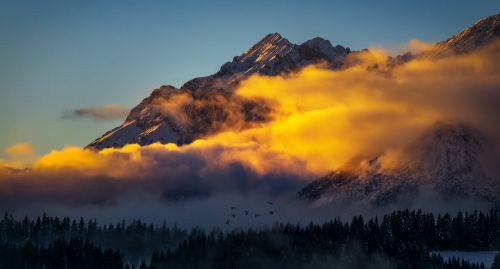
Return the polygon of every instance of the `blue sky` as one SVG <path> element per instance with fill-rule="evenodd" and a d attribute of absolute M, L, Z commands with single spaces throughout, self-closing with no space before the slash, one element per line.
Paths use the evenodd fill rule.
<path fill-rule="evenodd" d="M 0 5 L 0 116 L 0 149 L 19 142 L 32 142 L 40 154 L 67 145 L 85 145 L 122 121 L 99 122 L 88 119 L 62 119 L 63 112 L 73 109 L 115 103 L 131 107 L 137 104 L 155 88 L 163 84 L 178 86 L 192 78 L 212 74 L 225 62 L 242 53 L 267 33 L 278 32 L 296 44 L 316 36 L 328 39 L 334 44 L 340 44 L 357 50 L 374 45 L 393 47 L 415 38 L 428 42 L 440 41 L 460 31 L 480 18 L 500 12 L 500 1 L 278 1 L 45 1 L 1 0 Z"/>

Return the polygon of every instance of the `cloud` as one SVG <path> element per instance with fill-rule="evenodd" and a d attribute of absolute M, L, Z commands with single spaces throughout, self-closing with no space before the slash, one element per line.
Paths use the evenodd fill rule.
<path fill-rule="evenodd" d="M 76 109 L 71 111 L 68 111 L 63 114 L 64 119 L 89 118 L 98 121 L 104 121 L 123 120 L 130 110 L 126 107 L 118 104 L 108 104 L 98 107 L 92 107 Z"/>
<path fill-rule="evenodd" d="M 49 153 L 35 162 L 29 170 L 18 171 L 5 174 L 0 178 L 0 200 L 4 206 L 44 202 L 51 202 L 75 205 L 95 204 L 100 205 L 111 205 L 120 197 L 129 193 L 141 193 L 167 202 L 199 197 L 206 197 L 216 193 L 247 193 L 255 191 L 273 196 L 295 190 L 303 179 L 296 173 L 277 169 L 272 173 L 261 174 L 249 164 L 232 159 L 230 153 L 252 149 L 252 146 L 229 149 L 219 146 L 207 146 L 200 144 L 187 147 L 179 147 L 173 144 L 164 145 L 153 144 L 148 146 L 129 145 L 119 149 L 108 149 L 97 151 L 71 147 Z M 273 157 L 269 152 L 271 159 L 280 160 L 278 156 Z M 295 167 L 301 167 L 298 162 Z M 291 160 L 284 160 L 290 164 Z"/>
<path fill-rule="evenodd" d="M 276 103 L 274 122 L 259 128 L 248 129 L 233 136 L 236 141 L 231 141 L 225 133 L 216 134 L 215 138 L 228 144 L 250 140 L 260 144 L 266 144 L 271 149 L 284 152 L 301 160 L 306 160 L 308 169 L 320 173 L 343 167 L 356 158 L 372 158 L 383 153 L 390 148 L 399 148 L 414 140 L 427 128 L 437 121 L 465 123 L 493 137 L 496 142 L 500 141 L 500 129 L 495 122 L 500 112 L 500 77 L 497 75 L 500 71 L 498 43 L 472 54 L 438 59 L 417 59 L 393 69 L 388 68 L 386 64 L 387 55 L 380 52 L 372 52 L 368 51 L 355 54 L 349 60 L 356 64 L 350 68 L 339 71 L 326 70 L 316 66 L 310 66 L 293 75 L 277 77 L 255 76 L 243 82 L 237 93 L 241 96 L 268 99 Z"/>
<path fill-rule="evenodd" d="M 435 47 L 435 44 L 433 43 L 427 43 L 422 41 L 418 39 L 412 39 L 403 47 L 404 51 L 407 51 L 415 54 L 422 53 L 422 52 L 430 50 Z"/>
<path fill-rule="evenodd" d="M 196 133 L 196 138 L 220 132 L 227 129 L 234 130 L 241 130 L 257 126 L 264 122 L 269 121 L 270 106 L 267 101 L 257 98 L 242 98 L 237 95 L 222 94 L 219 92 L 206 92 L 202 98 L 184 90 L 180 90 L 168 97 L 158 96 L 152 101 L 153 115 L 160 113 L 174 125 L 180 133 L 191 134 Z"/>
<path fill-rule="evenodd" d="M 244 127 L 227 123 L 215 133 L 184 146 L 154 144 L 146 146 L 128 145 L 122 148 L 97 151 L 71 147 L 53 151 L 37 160 L 28 170 L 13 172 L 5 169 L 0 176 L 0 202 L 3 206 L 46 202 L 76 205 L 93 204 L 110 206 L 131 193 L 140 193 L 164 202 L 179 200 L 188 197 L 206 197 L 229 194 L 265 193 L 272 196 L 291 194 L 306 183 L 331 170 L 352 166 L 389 151 L 404 147 L 436 121 L 461 122 L 482 131 L 496 142 L 500 142 L 500 130 L 497 123 L 500 112 L 500 44 L 494 44 L 475 53 L 439 59 L 417 59 L 391 69 L 386 64 L 387 55 L 380 51 L 355 52 L 348 60 L 351 64 L 349 68 L 337 71 L 327 70 L 319 66 L 309 66 L 295 73 L 276 77 L 253 76 L 241 83 L 233 98 L 244 100 L 264 100 L 271 114 L 269 120 Z M 175 99 L 157 103 L 168 113 L 183 112 L 182 105 L 204 106 L 196 100 L 183 96 Z M 233 113 L 229 122 L 238 122 L 238 117 L 245 117 L 240 113 Z M 190 122 L 183 115 L 175 115 L 183 121 Z"/>
<path fill-rule="evenodd" d="M 34 154 L 34 148 L 32 144 L 30 143 L 18 143 L 13 145 L 6 148 L 4 152 L 11 157 L 20 157 Z"/>
<path fill-rule="evenodd" d="M 426 51 L 428 51 L 434 48 L 436 44 L 434 43 L 427 43 L 421 40 L 414 38 L 403 44 L 388 47 L 384 47 L 380 45 L 372 45 L 370 48 L 371 51 L 377 51 L 382 52 L 391 56 L 403 55 L 407 53 L 412 53 L 410 54 L 416 55 Z"/>
<path fill-rule="evenodd" d="M 24 142 L 22 143 L 17 143 L 10 146 L 5 149 L 4 153 L 7 157 L 7 159 L 0 158 L 0 169 L 4 170 L 15 169 L 19 169 L 25 167 L 35 161 L 37 156 L 34 148 L 31 143 Z"/>

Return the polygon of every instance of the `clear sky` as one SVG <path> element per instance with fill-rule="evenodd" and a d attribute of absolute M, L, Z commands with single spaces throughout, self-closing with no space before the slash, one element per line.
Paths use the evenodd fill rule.
<path fill-rule="evenodd" d="M 427 42 L 440 41 L 460 31 L 480 18 L 500 12 L 500 0 L 469 1 L 278 1 L 78 1 L 0 0 L 0 149 L 17 142 L 32 142 L 40 154 L 67 145 L 85 145 L 108 130 L 120 124 L 121 120 L 100 122 L 88 119 L 65 119 L 61 116 L 69 110 L 115 103 L 131 107 L 137 104 L 155 88 L 163 84 L 178 86 L 192 78 L 212 74 L 225 62 L 242 53 L 267 33 L 278 32 L 296 44 L 316 36 L 328 39 L 334 44 L 340 44 L 357 50 L 374 45 L 398 46 L 415 37 Z"/>

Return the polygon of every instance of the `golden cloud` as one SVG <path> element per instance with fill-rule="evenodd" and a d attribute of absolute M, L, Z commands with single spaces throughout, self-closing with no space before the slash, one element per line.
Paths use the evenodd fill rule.
<path fill-rule="evenodd" d="M 4 173 L 10 169 L 8 168 L 12 168 L 19 169 L 25 167 L 31 164 L 36 159 L 36 155 L 34 147 L 31 143 L 17 143 L 8 147 L 4 150 L 4 154 L 9 158 L 5 159 L 0 158 L 0 168 Z M 1 170 L 0 174 L 2 174 Z"/>
<path fill-rule="evenodd" d="M 4 152 L 8 155 L 12 157 L 16 157 L 29 155 L 34 154 L 34 148 L 32 144 L 30 143 L 19 143 L 15 144 L 6 148 Z"/>
<path fill-rule="evenodd" d="M 158 191 L 157 182 L 164 182 L 162 188 L 190 182 L 188 178 L 196 178 L 191 186 L 207 186 L 224 189 L 243 178 L 238 184 L 244 186 L 260 184 L 271 176 L 274 180 L 278 177 L 296 180 L 312 179 L 329 171 L 340 168 L 357 167 L 372 158 L 388 152 L 396 152 L 412 141 L 425 129 L 437 121 L 461 122 L 479 129 L 499 142 L 500 130 L 497 124 L 500 106 L 500 46 L 498 43 L 474 53 L 438 59 L 418 58 L 402 65 L 391 68 L 387 66 L 387 55 L 382 51 L 367 51 L 355 53 L 349 58 L 350 68 L 335 71 L 324 69 L 320 66 L 310 66 L 292 74 L 272 77 L 255 75 L 242 82 L 235 94 L 235 98 L 264 100 L 273 107 L 271 121 L 233 129 L 229 123 L 221 131 L 183 146 L 154 144 L 146 146 L 128 145 L 122 148 L 95 151 L 72 147 L 54 151 L 38 159 L 28 172 L 21 173 L 24 179 L 41 175 L 45 177 L 74 178 L 72 185 L 77 186 L 89 178 L 103 177 L 114 182 L 132 182 L 135 187 L 139 182 L 154 192 Z M 188 121 L 181 112 L 183 104 L 194 102 L 186 96 L 180 95 L 175 99 L 157 104 L 174 117 L 180 117 L 180 122 Z M 381 159 L 392 166 L 397 165 L 397 154 L 387 154 Z M 13 152 L 29 152 L 29 146 L 17 146 L 9 150 Z M 143 183 L 152 179 L 155 184 Z"/>

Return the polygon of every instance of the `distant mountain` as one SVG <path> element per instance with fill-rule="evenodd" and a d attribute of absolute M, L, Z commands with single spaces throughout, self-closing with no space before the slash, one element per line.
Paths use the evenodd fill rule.
<path fill-rule="evenodd" d="M 430 48 L 417 54 L 407 53 L 393 57 L 389 57 L 388 66 L 392 67 L 403 64 L 416 58 L 439 58 L 448 56 L 467 53 L 471 52 L 485 45 L 490 44 L 498 40 L 500 36 L 500 14 L 497 14 L 481 19 L 461 32 L 443 41 L 437 43 Z"/>
<path fill-rule="evenodd" d="M 299 192 L 298 197 L 313 206 L 320 206 L 347 201 L 361 201 L 376 206 L 400 203 L 409 204 L 423 191 L 426 193 L 433 192 L 439 197 L 444 199 L 463 198 L 470 198 L 480 201 L 495 203 L 500 203 L 500 182 L 487 175 L 482 159 L 489 142 L 478 132 L 463 125 L 437 123 L 413 144 L 407 148 L 402 156 L 404 157 L 394 170 L 384 171 L 380 166 L 380 156 L 370 161 L 368 167 L 354 171 L 333 171 L 327 175 L 309 184 Z"/>
<path fill-rule="evenodd" d="M 451 53 L 460 54 L 470 52 L 481 46 L 497 40 L 500 36 L 500 14 L 496 14 L 485 18 L 478 21 L 458 34 L 451 37 L 444 41 L 436 43 L 436 46 L 427 54 L 434 56 L 440 56 L 447 55 Z"/>
<path fill-rule="evenodd" d="M 134 107 L 123 124 L 106 133 L 87 146 L 88 148 L 101 149 L 109 147 L 120 147 L 129 143 L 137 143 L 143 145 L 151 144 L 155 142 L 185 144 L 216 131 L 229 120 L 230 115 L 239 112 L 248 123 L 265 121 L 269 110 L 262 104 L 248 100 L 235 99 L 232 94 L 239 82 L 253 74 L 259 74 L 271 76 L 291 72 L 307 65 L 320 62 L 333 69 L 341 67 L 345 57 L 351 52 L 349 48 L 338 46 L 333 47 L 329 41 L 318 37 L 305 42 L 300 45 L 293 44 L 279 34 L 275 33 L 266 36 L 243 54 L 224 64 L 217 73 L 209 76 L 196 78 L 187 82 L 179 89 L 172 86 L 163 86 L 153 91 L 151 95 L 143 100 L 138 106 Z M 162 104 L 182 95 L 185 102 L 176 112 L 182 114 L 182 121 L 174 115 L 162 111 Z"/>
<path fill-rule="evenodd" d="M 349 64 L 345 60 L 348 55 L 352 53 L 350 49 L 338 45 L 334 47 L 328 40 L 317 37 L 298 45 L 291 43 L 277 33 L 267 35 L 243 54 L 224 64 L 217 73 L 209 76 L 196 78 L 186 82 L 180 89 L 166 85 L 154 90 L 151 95 L 143 100 L 138 106 L 134 107 L 123 124 L 109 131 L 88 145 L 87 148 L 100 149 L 111 147 L 120 147 L 129 143 L 150 144 L 155 142 L 185 144 L 215 132 L 227 125 L 235 125 L 231 120 L 232 115 L 240 115 L 244 120 L 243 127 L 268 120 L 269 108 L 264 104 L 254 100 L 245 100 L 234 98 L 233 91 L 241 81 L 253 74 L 273 76 L 294 71 L 313 63 L 321 63 L 332 69 L 339 69 Z M 405 54 L 389 59 L 389 67 L 405 63 L 419 56 L 429 56 L 434 57 L 456 53 L 466 53 L 495 40 L 500 36 L 500 15 L 493 15 L 477 22 L 462 32 L 442 42 L 437 43 L 434 48 L 419 55 Z M 172 113 L 165 112 L 165 104 L 183 99 Z"/>

